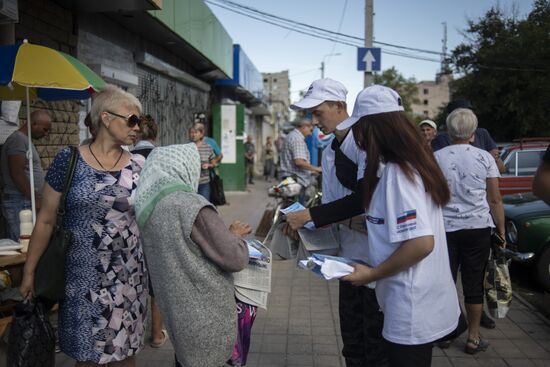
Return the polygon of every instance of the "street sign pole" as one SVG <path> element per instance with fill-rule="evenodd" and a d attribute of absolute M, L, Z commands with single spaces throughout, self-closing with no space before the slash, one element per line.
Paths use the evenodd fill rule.
<path fill-rule="evenodd" d="M 365 0 L 365 48 L 373 48 L 373 0 Z M 364 88 L 374 84 L 374 77 L 372 71 L 373 55 L 369 50 L 365 56 L 364 61 L 367 67 L 366 67 L 364 75 Z"/>

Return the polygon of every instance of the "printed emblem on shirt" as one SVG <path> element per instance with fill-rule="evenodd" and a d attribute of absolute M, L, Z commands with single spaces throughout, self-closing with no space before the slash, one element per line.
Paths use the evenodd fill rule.
<path fill-rule="evenodd" d="M 410 231 L 416 229 L 416 210 L 414 209 L 403 212 L 397 216 L 396 223 L 397 221 L 397 233 L 401 233 L 406 231 Z"/>
<path fill-rule="evenodd" d="M 384 218 L 379 218 L 368 215 L 367 216 L 367 220 L 371 223 L 381 225 L 385 223 Z"/>

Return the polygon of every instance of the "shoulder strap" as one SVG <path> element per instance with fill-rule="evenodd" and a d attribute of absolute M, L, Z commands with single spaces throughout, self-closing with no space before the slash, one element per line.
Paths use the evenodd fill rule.
<path fill-rule="evenodd" d="M 62 194 L 58 208 L 57 213 L 58 218 L 57 223 L 60 224 L 62 223 L 61 220 L 65 213 L 66 196 L 71 184 L 75 169 L 78 152 L 77 151 L 78 147 L 70 146 L 71 153 L 70 155 L 68 168 L 66 172 L 65 177 Z"/>
<path fill-rule="evenodd" d="M 331 147 L 335 153 L 335 161 L 336 175 L 341 185 L 354 192 L 357 190 L 357 177 L 358 165 L 354 162 L 342 152 L 341 147 L 336 138 L 334 138 Z"/>

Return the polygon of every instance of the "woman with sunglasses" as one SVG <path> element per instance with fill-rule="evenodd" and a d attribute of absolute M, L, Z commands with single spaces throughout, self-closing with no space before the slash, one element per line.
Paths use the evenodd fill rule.
<path fill-rule="evenodd" d="M 409 121 L 404 112 L 399 95 L 390 88 L 374 85 L 360 92 L 355 103 L 353 115 L 338 126 L 338 130 L 352 127 L 358 145 L 366 152 L 368 157 L 364 177 L 363 194 L 367 217 L 369 265 L 356 265 L 354 273 L 342 279 L 358 286 L 376 282 L 376 296 L 384 314 L 383 337 L 388 343 L 389 367 L 426 367 L 431 365 L 433 342 L 445 337 L 457 328 L 460 313 L 455 286 L 450 272 L 442 210 L 451 197 L 446 181 L 433 156 L 422 139 L 419 128 Z"/>
<path fill-rule="evenodd" d="M 144 160 L 143 156 L 130 153 L 122 148 L 135 143 L 139 129 L 141 105 L 136 97 L 114 86 L 108 86 L 93 98 L 91 112 L 91 122 L 96 131 L 94 139 L 90 144 L 79 147 L 73 179 L 67 194 L 66 211 L 62 225 L 73 233 L 73 240 L 66 256 L 65 299 L 60 303 L 59 322 L 59 341 L 61 350 L 76 361 L 76 366 L 135 366 L 135 354 L 143 348 L 148 294 L 148 277 L 134 211 L 134 194 Z M 20 292 L 25 298 L 34 295 L 34 274 L 38 261 L 46 248 L 56 222 L 56 215 L 71 154 L 70 148 L 65 148 L 55 158 L 48 171 L 43 195 L 44 201 L 32 234 Z"/>

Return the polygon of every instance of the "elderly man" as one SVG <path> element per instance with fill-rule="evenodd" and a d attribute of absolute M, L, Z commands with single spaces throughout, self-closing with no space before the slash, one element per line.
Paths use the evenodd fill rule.
<path fill-rule="evenodd" d="M 312 173 L 321 173 L 321 167 L 311 165 L 310 160 L 310 154 L 304 139 L 312 134 L 313 128 L 313 124 L 311 120 L 304 118 L 294 123 L 295 129 L 289 133 L 285 139 L 281 152 L 280 161 L 281 159 L 280 178 L 295 176 L 298 182 L 302 187 L 300 198 L 300 202 L 303 203 L 305 199 L 305 189 L 312 183 Z"/>
<path fill-rule="evenodd" d="M 31 190 L 29 178 L 29 163 L 26 156 L 29 149 L 28 132 L 27 124 L 26 123 L 10 135 L 2 147 L 0 164 L 3 186 L 2 211 L 8 225 L 8 237 L 18 242 L 20 230 L 19 213 L 22 209 L 27 209 L 31 207 Z M 48 135 L 51 128 L 51 117 L 46 111 L 38 110 L 31 113 L 31 135 L 33 139 L 39 139 Z M 33 164 L 33 173 L 35 185 L 36 207 L 39 210 L 41 201 L 40 194 L 42 190 L 44 182 L 44 173 L 42 169 L 39 155 L 34 145 L 31 145 Z"/>

